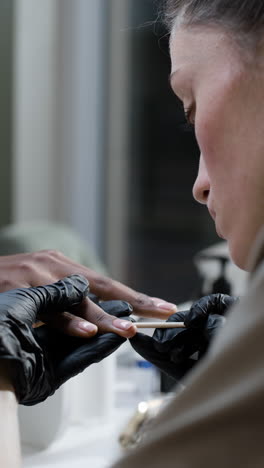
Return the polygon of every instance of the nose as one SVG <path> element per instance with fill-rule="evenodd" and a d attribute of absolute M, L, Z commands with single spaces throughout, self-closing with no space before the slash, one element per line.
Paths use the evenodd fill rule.
<path fill-rule="evenodd" d="M 202 154 L 201 153 L 200 157 L 198 174 L 195 182 L 193 188 L 193 195 L 196 201 L 197 201 L 202 204 L 207 204 L 208 199 L 210 192 L 210 183 L 208 174 L 204 161 Z"/>

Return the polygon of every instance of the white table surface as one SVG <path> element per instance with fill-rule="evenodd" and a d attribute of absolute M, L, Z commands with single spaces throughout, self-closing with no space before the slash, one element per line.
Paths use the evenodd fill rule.
<path fill-rule="evenodd" d="M 111 421 L 84 421 L 73 424 L 51 445 L 47 449 L 40 451 L 27 446 L 22 447 L 23 468 L 73 468 L 109 468 L 113 462 L 123 453 L 118 442 L 118 436 L 125 425 L 134 412 L 134 409 L 116 409 L 113 414 Z"/>

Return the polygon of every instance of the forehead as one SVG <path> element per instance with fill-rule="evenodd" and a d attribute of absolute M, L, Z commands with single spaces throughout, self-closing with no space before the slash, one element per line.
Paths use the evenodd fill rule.
<path fill-rule="evenodd" d="M 237 53 L 231 38 L 223 31 L 216 27 L 194 26 L 181 26 L 174 29 L 171 34 L 170 43 L 171 69 L 172 73 L 173 73 L 184 66 L 193 65 L 205 65 L 206 63 L 213 67 L 222 59 L 232 60 Z"/>

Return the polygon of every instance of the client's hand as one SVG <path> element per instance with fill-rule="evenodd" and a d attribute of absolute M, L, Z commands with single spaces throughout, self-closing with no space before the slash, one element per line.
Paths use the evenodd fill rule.
<path fill-rule="evenodd" d="M 0 360 L 9 364 L 10 378 L 13 384 L 19 403 L 32 405 L 44 400 L 50 395 L 62 384 L 71 377 L 77 374 L 94 362 L 98 362 L 116 350 L 126 339 L 113 333 L 108 333 L 90 338 L 70 337 L 46 326 L 34 329 L 32 325 L 40 315 L 56 315 L 72 308 L 81 303 L 88 293 L 88 281 L 81 276 L 74 275 L 51 285 L 26 289 L 17 289 L 0 294 Z M 128 304 L 121 301 L 114 301 L 102 305 L 106 312 L 127 318 L 132 310 Z"/>
<path fill-rule="evenodd" d="M 221 294 L 214 294 L 202 298 L 194 303 L 189 311 L 176 313 L 169 318 L 167 322 L 184 322 L 186 328 L 156 329 L 152 338 L 139 332 L 130 340 L 131 344 L 136 351 L 146 359 L 155 365 L 163 371 L 177 380 L 180 380 L 197 361 L 206 351 L 212 339 L 219 330 L 224 326 L 225 320 L 224 314 L 230 306 L 237 302 L 238 298 Z M 196 359 L 191 358 L 194 353 L 198 353 Z"/>
<path fill-rule="evenodd" d="M 75 274 L 81 274 L 89 281 L 90 291 L 95 294 L 101 299 L 106 301 L 116 299 L 126 301 L 132 305 L 135 314 L 145 317 L 153 317 L 166 319 L 177 310 L 176 306 L 161 299 L 154 297 L 150 297 L 127 286 L 111 278 L 99 274 L 91 269 L 73 261 L 58 251 L 52 250 L 44 250 L 38 252 L 4 256 L 0 256 L 0 292 L 4 292 L 16 288 L 26 288 L 53 283 L 64 277 Z M 83 321 L 75 320 L 73 316 L 68 318 L 66 327 L 64 316 L 56 320 L 56 327 L 68 334 L 81 336 L 84 334 L 80 330 L 79 323 L 87 322 L 96 333 L 96 328 L 101 322 L 101 316 L 98 320 L 97 314 L 91 313 L 91 309 L 87 305 L 80 310 L 75 310 L 75 315 L 83 318 Z M 107 323 L 107 318 L 105 315 L 104 326 L 109 329 L 104 331 L 113 331 L 122 335 L 117 325 L 114 331 L 111 323 Z M 91 333 L 86 328 L 86 337 Z"/>

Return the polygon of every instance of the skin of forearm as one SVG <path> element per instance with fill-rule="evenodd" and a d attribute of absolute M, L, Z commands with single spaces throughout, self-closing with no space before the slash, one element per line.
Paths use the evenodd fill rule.
<path fill-rule="evenodd" d="M 0 361 L 0 436 L 0 467 L 11 468 L 21 468 L 21 459 L 20 442 L 18 416 L 18 405 L 16 397 L 6 364 Z"/>

